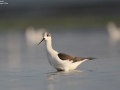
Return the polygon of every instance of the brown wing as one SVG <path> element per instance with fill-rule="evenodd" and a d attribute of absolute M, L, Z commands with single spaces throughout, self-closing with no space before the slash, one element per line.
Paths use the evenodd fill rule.
<path fill-rule="evenodd" d="M 73 63 L 76 62 L 85 60 L 85 58 L 79 57 L 75 57 L 73 61 Z"/>
<path fill-rule="evenodd" d="M 75 57 L 67 54 L 61 53 L 59 53 L 58 56 L 61 60 L 70 60 L 70 61 L 74 59 Z"/>
<path fill-rule="evenodd" d="M 61 53 L 59 53 L 58 56 L 61 60 L 66 60 L 73 61 L 73 63 L 76 62 L 84 60 L 84 58 L 80 57 L 75 57 L 67 54 Z"/>
<path fill-rule="evenodd" d="M 86 59 L 89 60 L 97 59 L 98 58 L 89 57 L 85 58 L 81 57 L 75 57 L 73 61 L 73 63 L 76 62 L 86 60 Z"/>
<path fill-rule="evenodd" d="M 75 62 L 82 61 L 86 59 L 91 60 L 95 59 L 97 58 L 90 57 L 86 58 L 80 57 L 75 57 L 67 54 L 61 53 L 59 53 L 58 56 L 61 60 L 66 60 L 73 61 L 73 64 Z"/>

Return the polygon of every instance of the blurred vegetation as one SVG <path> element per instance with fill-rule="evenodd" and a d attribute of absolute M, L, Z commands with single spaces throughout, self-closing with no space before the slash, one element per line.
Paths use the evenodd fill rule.
<path fill-rule="evenodd" d="M 0 30 L 7 29 L 17 29 L 15 28 L 19 29 L 23 29 L 28 27 L 31 26 L 42 28 L 49 28 L 64 27 L 70 28 L 75 27 L 97 27 L 106 26 L 108 22 L 112 21 L 118 24 L 120 23 L 120 17 L 118 16 L 76 16 L 72 17 L 74 16 L 70 17 L 65 16 L 63 17 L 44 17 L 40 18 L 42 17 L 38 18 L 1 18 L 0 21 Z"/>

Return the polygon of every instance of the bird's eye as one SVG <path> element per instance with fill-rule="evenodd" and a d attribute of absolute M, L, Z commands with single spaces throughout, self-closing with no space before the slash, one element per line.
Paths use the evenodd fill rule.
<path fill-rule="evenodd" d="M 47 33 L 47 37 L 51 36 L 49 35 L 51 34 Z"/>

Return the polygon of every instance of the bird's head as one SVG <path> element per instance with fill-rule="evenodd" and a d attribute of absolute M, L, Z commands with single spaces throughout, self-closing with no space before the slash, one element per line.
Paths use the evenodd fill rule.
<path fill-rule="evenodd" d="M 43 33 L 43 38 L 38 45 L 43 41 L 45 40 L 48 41 L 46 40 L 51 40 L 51 36 L 50 33 L 46 32 Z"/>

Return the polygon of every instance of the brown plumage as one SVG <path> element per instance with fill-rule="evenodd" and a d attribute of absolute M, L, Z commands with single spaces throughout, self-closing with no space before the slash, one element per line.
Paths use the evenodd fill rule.
<path fill-rule="evenodd" d="M 73 64 L 75 62 L 82 61 L 86 59 L 90 60 L 97 59 L 92 57 L 85 58 L 81 57 L 77 57 L 66 54 L 62 53 L 59 53 L 58 56 L 61 60 L 66 60 L 73 61 Z"/>
<path fill-rule="evenodd" d="M 70 60 L 70 61 L 74 59 L 76 57 L 62 53 L 59 53 L 58 56 L 61 60 Z"/>

